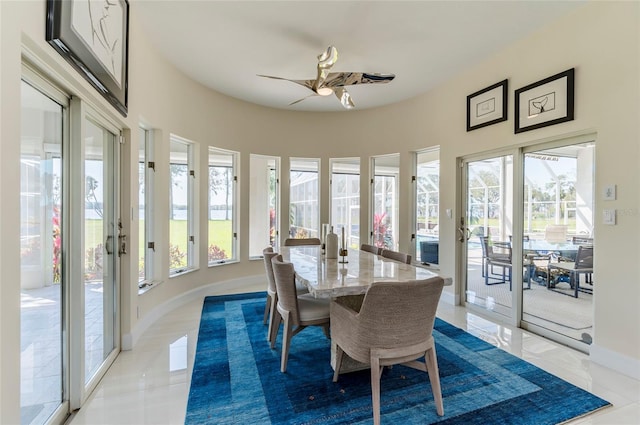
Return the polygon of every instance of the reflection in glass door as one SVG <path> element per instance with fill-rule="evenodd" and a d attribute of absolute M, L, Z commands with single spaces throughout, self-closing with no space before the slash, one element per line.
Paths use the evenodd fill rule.
<path fill-rule="evenodd" d="M 584 260 L 581 266 L 584 270 L 592 268 L 594 191 L 594 143 L 584 143 L 565 146 L 531 149 L 524 154 L 524 184 L 523 247 L 526 275 L 531 284 L 531 289 L 523 292 L 523 322 L 590 345 L 593 332 L 593 276 L 591 272 L 575 273 L 570 271 L 574 266 L 579 250 Z M 582 254 L 591 251 L 590 258 Z"/>
<path fill-rule="evenodd" d="M 89 118 L 85 118 L 84 175 L 85 188 L 84 211 L 84 318 L 85 322 L 84 337 L 85 344 L 84 383 L 88 384 L 104 362 L 116 347 L 115 339 L 116 303 L 116 259 L 118 247 L 118 239 L 115 203 L 115 151 L 117 147 L 115 135 Z"/>
<path fill-rule="evenodd" d="M 64 354 L 63 295 L 65 291 L 62 264 L 62 239 L 64 235 L 61 221 L 62 207 L 62 149 L 65 108 L 23 80 L 21 88 L 21 108 L 22 123 L 20 169 L 20 206 L 21 228 L 20 234 L 21 316 L 21 382 L 20 391 L 22 424 L 41 424 L 46 422 L 63 403 L 66 381 L 63 372 L 66 361 Z"/>
<path fill-rule="evenodd" d="M 398 181 L 400 162 L 400 158 L 399 153 L 385 156 L 375 157 L 372 160 L 372 167 L 374 175 L 372 182 L 372 191 L 371 195 L 373 216 L 372 219 L 372 244 L 380 248 L 392 250 L 398 250 L 399 244 L 399 236 L 398 232 L 399 224 L 399 185 Z"/>
<path fill-rule="evenodd" d="M 461 240 L 465 243 L 466 263 L 466 282 L 465 295 L 467 303 L 506 316 L 511 316 L 512 300 L 512 249 L 510 241 L 512 233 L 513 187 L 513 155 L 495 157 L 464 162 L 464 187 L 465 216 L 461 218 L 460 231 Z"/>

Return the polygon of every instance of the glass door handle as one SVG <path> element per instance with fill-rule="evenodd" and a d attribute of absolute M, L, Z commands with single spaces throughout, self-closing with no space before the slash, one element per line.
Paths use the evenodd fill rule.
<path fill-rule="evenodd" d="M 464 242 L 470 239 L 471 233 L 469 228 L 464 228 L 460 227 L 457 229 L 459 234 L 459 239 L 458 237 L 459 242 Z"/>
<path fill-rule="evenodd" d="M 113 237 L 112 235 L 108 235 L 105 244 L 105 249 L 108 255 L 112 255 L 113 253 L 113 246 L 112 248 L 113 241 Z"/>

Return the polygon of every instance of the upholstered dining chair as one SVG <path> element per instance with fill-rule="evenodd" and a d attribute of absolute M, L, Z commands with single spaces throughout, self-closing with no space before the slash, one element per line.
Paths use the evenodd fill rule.
<path fill-rule="evenodd" d="M 284 242 L 284 246 L 293 246 L 316 245 L 321 245 L 321 242 L 319 238 L 298 238 L 300 239 L 292 238 L 287 238 Z"/>
<path fill-rule="evenodd" d="M 263 256 L 268 285 L 267 288 L 267 299 L 265 307 L 265 316 L 262 323 L 266 325 L 268 317 L 268 326 L 267 339 L 270 343 L 271 348 L 274 348 L 277 333 L 277 329 L 274 318 L 278 313 L 277 310 L 277 291 L 271 259 L 279 253 L 274 253 L 272 248 L 268 247 L 263 250 Z M 299 295 L 305 294 L 309 292 L 307 287 L 302 284 L 296 282 L 296 293 Z"/>
<path fill-rule="evenodd" d="M 382 366 L 402 364 L 428 373 L 438 415 L 444 415 L 443 405 L 434 339 L 432 334 L 438 302 L 442 292 L 444 281 L 441 277 L 434 277 L 429 279 L 404 282 L 374 282 L 369 288 L 364 296 L 351 296 L 339 297 L 331 302 L 331 337 L 336 346 L 336 361 L 333 381 L 337 382 L 344 353 L 355 360 L 370 365 L 374 425 L 380 424 L 380 383 Z M 417 361 L 424 356 L 424 362 Z"/>
<path fill-rule="evenodd" d="M 386 258 L 387 258 L 404 263 L 409 264 L 411 264 L 412 256 L 409 254 L 404 253 L 396 251 L 384 249 L 382 249 L 381 253 L 379 254 Z"/>
<path fill-rule="evenodd" d="M 374 246 L 375 245 L 365 244 L 361 244 L 361 245 L 360 249 L 377 255 L 380 255 L 382 248 Z"/>
<path fill-rule="evenodd" d="M 326 337 L 329 338 L 329 326 L 330 320 L 328 299 L 318 299 L 309 294 L 297 295 L 295 283 L 295 272 L 293 264 L 284 262 L 280 254 L 272 258 L 272 263 L 277 291 L 277 310 L 279 314 L 274 317 L 276 336 L 281 322 L 285 323 L 282 341 L 281 372 L 286 372 L 291 338 L 308 326 L 323 326 Z"/>

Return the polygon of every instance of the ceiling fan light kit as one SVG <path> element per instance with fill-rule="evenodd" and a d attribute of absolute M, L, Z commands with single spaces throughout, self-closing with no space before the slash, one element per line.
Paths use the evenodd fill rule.
<path fill-rule="evenodd" d="M 353 109 L 355 105 L 345 86 L 361 84 L 376 84 L 387 83 L 391 81 L 395 78 L 395 74 L 385 74 L 358 72 L 329 72 L 338 59 L 338 50 L 333 46 L 329 46 L 325 51 L 318 55 L 317 76 L 315 80 L 297 80 L 258 74 L 258 76 L 273 79 L 289 81 L 302 86 L 312 91 L 312 94 L 289 104 L 290 106 L 300 102 L 308 97 L 315 96 L 329 96 L 334 93 L 344 108 L 349 109 Z"/>

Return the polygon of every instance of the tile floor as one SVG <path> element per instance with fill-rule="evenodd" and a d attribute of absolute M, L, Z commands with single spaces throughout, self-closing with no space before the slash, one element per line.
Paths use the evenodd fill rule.
<path fill-rule="evenodd" d="M 197 337 L 202 300 L 188 303 L 166 315 L 149 328 L 132 351 L 122 352 L 85 405 L 69 421 L 71 425 L 92 424 L 182 424 L 184 420 Z M 523 359 L 611 402 L 613 406 L 582 418 L 575 419 L 571 424 L 595 425 L 640 424 L 640 382 L 590 362 L 588 356 L 522 330 L 494 323 L 469 313 L 465 308 L 442 304 L 437 312 L 439 317 Z M 239 288 L 239 292 L 261 291 L 262 287 Z"/>

